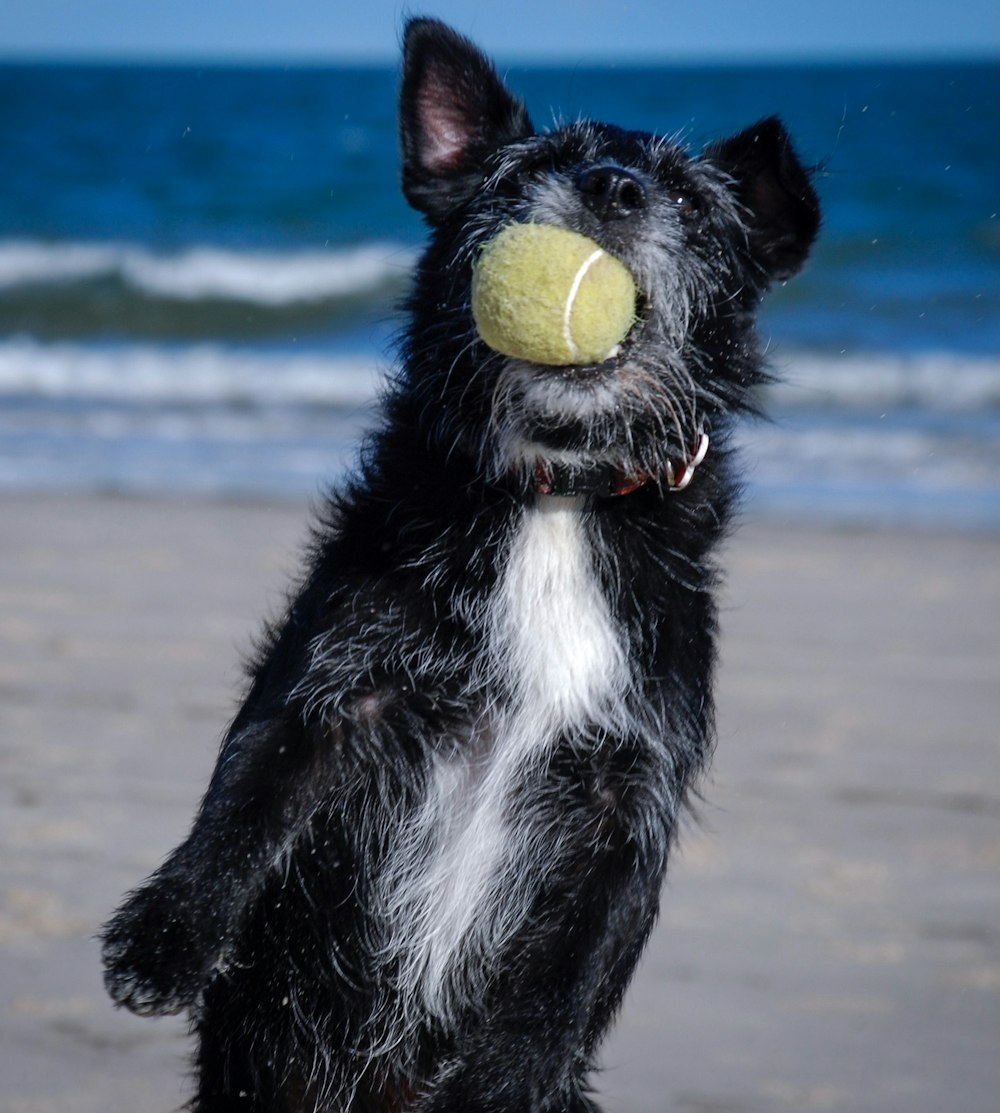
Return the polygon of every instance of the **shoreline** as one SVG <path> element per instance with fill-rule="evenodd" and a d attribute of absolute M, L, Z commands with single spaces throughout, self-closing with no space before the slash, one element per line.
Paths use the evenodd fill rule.
<path fill-rule="evenodd" d="M 825 511 L 821 501 L 807 499 L 802 493 L 791 497 L 764 492 L 748 491 L 742 506 L 737 505 L 733 523 L 720 551 L 724 553 L 744 531 L 781 533 L 854 534 L 874 537 L 891 535 L 1000 541 L 1000 489 L 983 493 L 978 509 L 972 514 L 960 512 L 938 521 L 930 514 L 914 515 L 901 509 L 894 513 L 879 513 L 860 496 L 853 503 L 855 510 Z M 77 504 L 146 505 L 196 512 L 199 508 L 272 512 L 283 517 L 300 517 L 304 531 L 316 509 L 322 506 L 328 492 L 335 490 L 354 468 L 352 460 L 342 470 L 318 481 L 312 494 L 281 490 L 173 490 L 120 488 L 112 486 L 75 490 L 71 488 L 0 488 L 0 506 L 33 503 L 50 507 L 54 513 Z"/>
<path fill-rule="evenodd" d="M 718 752 L 667 879 L 660 921 L 605 1050 L 595 1086 L 607 1113 L 712 1110 L 741 1113 L 826 1109 L 878 1113 L 937 1113 L 945 1107 L 987 1113 L 1000 1089 L 1000 791 L 996 722 L 1000 721 L 1000 537 L 846 525 L 780 524 L 745 516 L 724 547 Z M 0 493 L 0 984 L 0 1113 L 164 1113 L 184 1101 L 187 1042 L 181 1020 L 147 1021 L 114 1011 L 102 991 L 94 933 L 127 889 L 138 883 L 185 834 L 241 686 L 239 661 L 266 616 L 275 615 L 297 570 L 310 516 L 304 502 L 107 495 L 79 497 Z"/>

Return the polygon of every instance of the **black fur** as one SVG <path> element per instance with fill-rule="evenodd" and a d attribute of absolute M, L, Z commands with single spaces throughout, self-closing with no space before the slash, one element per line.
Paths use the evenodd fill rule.
<path fill-rule="evenodd" d="M 431 241 L 415 275 L 399 371 L 357 477 L 328 502 L 299 595 L 263 644 L 190 836 L 109 922 L 103 936 L 108 989 L 117 1002 L 141 1014 L 189 1011 L 198 1040 L 196 1111 L 304 1111 L 581 1111 L 594 1109 L 585 1079 L 657 914 L 659 891 L 679 812 L 711 749 L 715 625 L 713 549 L 729 521 L 735 489 L 728 431 L 764 377 L 752 319 L 762 293 L 802 265 L 818 228 L 818 201 L 779 121 L 771 119 L 694 157 L 667 140 L 587 121 L 536 135 L 525 111 L 474 46 L 437 22 L 417 19 L 407 27 L 401 110 L 404 192 L 431 225 Z M 503 919 L 515 894 L 528 903 L 506 932 L 485 923 L 461 941 L 459 965 L 444 979 L 440 1008 L 415 984 L 393 935 L 386 878 L 419 872 L 402 846 L 439 769 L 458 769 L 476 793 L 514 718 L 503 718 L 524 678 L 498 660 L 493 623 L 514 539 L 543 497 L 533 490 L 534 463 L 549 455 L 582 472 L 599 465 L 645 478 L 638 490 L 618 497 L 581 496 L 572 504 L 603 604 L 627 660 L 628 684 L 601 696 L 608 711 L 573 719 L 515 768 L 500 799 L 505 853 L 523 855 L 516 867 L 493 863 L 495 889 L 480 910 Z M 641 323 L 617 355 L 598 367 L 550 369 L 521 364 L 491 352 L 477 337 L 470 315 L 470 274 L 478 247 L 510 220 L 536 220 L 582 231 L 627 263 L 641 288 Z M 685 490 L 670 487 L 704 430 L 711 448 Z"/>

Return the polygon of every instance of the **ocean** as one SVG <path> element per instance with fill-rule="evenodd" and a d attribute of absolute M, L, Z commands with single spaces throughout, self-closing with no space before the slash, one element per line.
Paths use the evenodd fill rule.
<path fill-rule="evenodd" d="M 425 232 L 398 192 L 395 68 L 321 68 L 0 64 L 0 490 L 153 493 L 184 497 L 313 498 L 351 466 L 392 354 L 397 308 Z M 772 420 L 746 426 L 747 514 L 782 519 L 1000 532 L 1000 69 L 990 63 L 506 68 L 539 126 L 583 114 L 678 136 L 694 149 L 776 111 L 785 119 L 804 158 L 817 166 L 826 224 L 806 273 L 770 295 L 761 322 L 777 381 L 768 403 Z"/>

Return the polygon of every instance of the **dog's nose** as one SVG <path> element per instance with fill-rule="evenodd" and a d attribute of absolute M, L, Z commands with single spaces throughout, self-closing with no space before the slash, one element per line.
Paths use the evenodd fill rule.
<path fill-rule="evenodd" d="M 602 221 L 625 218 L 645 209 L 647 205 L 647 195 L 645 187 L 637 177 L 620 167 L 607 165 L 587 169 L 578 175 L 576 184 L 585 205 Z"/>

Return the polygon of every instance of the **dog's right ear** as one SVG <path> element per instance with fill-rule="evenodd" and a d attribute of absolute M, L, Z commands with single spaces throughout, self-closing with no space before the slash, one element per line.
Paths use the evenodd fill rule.
<path fill-rule="evenodd" d="M 787 131 L 777 117 L 770 117 L 729 139 L 710 145 L 702 156 L 725 172 L 731 181 L 731 188 L 741 206 L 746 220 L 749 245 L 755 260 L 769 281 L 784 280 L 794 275 L 802 266 L 816 237 L 820 224 L 820 205 L 811 182 L 811 174 L 799 161 Z"/>
<path fill-rule="evenodd" d="M 482 183 L 486 157 L 498 147 L 534 133 L 524 104 L 507 90 L 492 64 L 476 46 L 439 21 L 415 18 L 405 28 L 400 118 L 403 164 L 402 190 L 410 204 L 437 225 L 457 206 L 472 196 Z"/>

